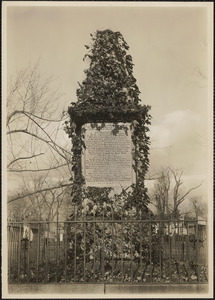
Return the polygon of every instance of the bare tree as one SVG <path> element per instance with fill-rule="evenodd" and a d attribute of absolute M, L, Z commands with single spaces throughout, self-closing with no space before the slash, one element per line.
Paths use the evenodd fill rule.
<path fill-rule="evenodd" d="M 24 183 L 22 189 L 22 193 L 18 195 L 13 195 L 9 200 L 9 211 L 8 218 L 12 220 L 20 221 L 25 220 L 45 220 L 54 221 L 58 220 L 59 214 L 63 220 L 71 213 L 69 209 L 71 200 L 71 193 L 67 186 L 62 186 L 60 189 L 60 184 L 58 189 L 54 189 L 51 183 L 45 180 L 44 176 L 35 176 L 29 181 Z M 20 200 L 18 201 L 10 201 L 16 197 Z M 21 194 L 23 196 L 21 199 Z"/>
<path fill-rule="evenodd" d="M 188 212 L 192 215 L 193 213 L 195 218 L 196 216 L 196 218 L 200 216 L 201 217 L 205 218 L 207 217 L 208 209 L 207 202 L 203 201 L 204 200 L 200 197 L 194 196 L 196 197 L 192 197 L 191 200 L 192 206 L 192 210 Z"/>
<path fill-rule="evenodd" d="M 167 170 L 163 169 L 160 173 L 155 183 L 154 187 L 153 198 L 153 202 L 159 213 L 159 216 L 162 218 L 167 217 L 170 215 L 169 202 L 170 179 L 170 174 L 168 168 Z"/>
<path fill-rule="evenodd" d="M 52 165 L 48 169 L 58 168 L 69 162 L 70 154 L 65 148 L 60 145 L 58 133 L 63 122 L 62 112 L 58 112 L 59 101 L 60 97 L 59 93 L 51 88 L 51 77 L 42 81 L 39 71 L 39 63 L 32 67 L 30 65 L 19 73 L 15 81 L 10 84 L 7 102 L 7 120 L 8 150 L 9 154 L 7 167 L 9 172 L 43 171 L 47 169 L 41 167 L 44 162 L 43 157 L 48 149 L 51 155 Z M 29 168 L 29 161 L 31 164 L 31 168 Z"/>
<path fill-rule="evenodd" d="M 200 184 L 196 186 L 191 188 L 185 192 L 183 194 L 181 189 L 182 188 L 180 188 L 183 183 L 182 181 L 182 177 L 183 171 L 176 171 L 169 168 L 169 169 L 173 175 L 174 181 L 173 200 L 173 204 L 172 215 L 175 219 L 176 218 L 180 216 L 180 212 L 179 207 L 185 200 L 186 198 L 190 193 L 192 191 L 196 189 L 201 186 L 201 182 Z"/>
<path fill-rule="evenodd" d="M 170 168 L 165 169 L 161 170 L 160 175 L 156 181 L 153 189 L 152 198 L 152 202 L 157 209 L 159 217 L 168 217 L 177 218 L 181 216 L 179 206 L 186 200 L 188 195 L 194 190 L 201 186 L 201 184 L 191 188 L 184 192 L 182 188 L 183 181 L 182 180 L 183 171 L 174 170 Z"/>
<path fill-rule="evenodd" d="M 6 122 L 8 142 L 8 149 L 7 168 L 9 173 L 18 174 L 23 177 L 24 181 L 29 180 L 29 174 L 35 173 L 39 175 L 38 180 L 47 176 L 52 176 L 57 179 L 50 185 L 35 185 L 30 188 L 23 187 L 21 192 L 10 198 L 8 202 L 12 202 L 29 197 L 38 197 L 46 192 L 50 194 L 52 189 L 60 191 L 70 184 L 64 182 L 71 177 L 71 146 L 66 134 L 64 139 L 63 124 L 67 118 L 63 112 L 63 108 L 59 109 L 59 104 L 62 96 L 56 89 L 52 87 L 54 82 L 51 77 L 44 80 L 40 74 L 39 62 L 33 66 L 30 65 L 26 68 L 18 73 L 17 78 L 8 86 L 7 109 L 7 122 Z"/>

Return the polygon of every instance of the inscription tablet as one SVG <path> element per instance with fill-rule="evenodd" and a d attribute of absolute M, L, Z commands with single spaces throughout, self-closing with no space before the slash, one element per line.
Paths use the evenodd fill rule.
<path fill-rule="evenodd" d="M 129 127 L 130 123 L 118 123 L 118 125 L 126 125 L 129 130 L 121 129 L 114 134 L 112 133 L 116 126 L 112 123 L 105 123 L 104 128 L 100 122 L 96 125 L 100 127 L 100 131 L 97 127 L 92 128 L 93 124 L 89 123 L 84 125 L 85 130 L 85 142 L 86 148 L 82 157 L 82 170 L 86 182 L 86 186 L 107 187 L 121 186 L 123 187 L 131 185 L 134 181 L 134 171 L 132 166 L 133 162 L 132 157 L 132 150 L 133 144 L 131 138 L 131 131 Z"/>

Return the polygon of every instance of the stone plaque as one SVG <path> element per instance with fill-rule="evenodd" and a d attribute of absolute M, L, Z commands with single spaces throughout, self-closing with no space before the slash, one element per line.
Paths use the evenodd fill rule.
<path fill-rule="evenodd" d="M 83 153 L 82 160 L 82 170 L 86 182 L 86 186 L 105 187 L 126 187 L 134 183 L 135 179 L 133 167 L 132 150 L 133 144 L 131 138 L 131 131 L 129 127 L 130 123 L 118 123 L 118 125 L 126 125 L 129 130 L 121 129 L 118 132 L 112 133 L 116 126 L 112 123 L 105 123 L 105 126 L 98 122 L 96 128 L 94 124 L 89 123 L 84 125 L 85 130 L 85 142 L 86 148 Z"/>

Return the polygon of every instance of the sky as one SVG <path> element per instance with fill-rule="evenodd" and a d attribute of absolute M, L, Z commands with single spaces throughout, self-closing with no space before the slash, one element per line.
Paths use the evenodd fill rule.
<path fill-rule="evenodd" d="M 120 31 L 130 47 L 129 52 L 133 59 L 134 65 L 134 76 L 137 80 L 137 84 L 140 89 L 142 104 L 151 105 L 152 124 L 150 128 L 151 145 L 150 156 L 150 174 L 156 173 L 160 168 L 170 166 L 176 169 L 184 170 L 184 185 L 188 188 L 203 183 L 196 193 L 208 198 L 209 144 L 209 129 L 211 122 L 209 112 L 211 99 L 208 95 L 209 89 L 210 64 L 208 62 L 211 44 L 208 23 L 209 18 L 207 6 L 196 3 L 192 6 L 177 5 L 173 3 L 170 7 L 160 4 L 155 5 L 121 6 L 117 7 L 112 4 L 104 7 L 92 6 L 83 7 L 70 5 L 64 6 L 31 6 L 21 6 L 18 2 L 17 6 L 8 6 L 6 12 L 6 57 L 7 79 L 16 76 L 16 72 L 25 67 L 30 63 L 36 63 L 40 58 L 40 69 L 42 74 L 56 78 L 56 84 L 64 95 L 59 105 L 59 110 L 65 110 L 70 103 L 76 101 L 76 90 L 79 84 L 84 78 L 84 70 L 89 66 L 82 60 L 87 51 L 84 45 L 88 45 L 91 41 L 90 33 L 100 30 L 110 29 L 114 31 Z M 13 176 L 12 180 L 17 180 Z"/>

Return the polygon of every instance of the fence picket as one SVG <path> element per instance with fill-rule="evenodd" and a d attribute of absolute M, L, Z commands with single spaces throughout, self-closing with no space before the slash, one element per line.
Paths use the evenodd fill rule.
<path fill-rule="evenodd" d="M 140 282 L 149 282 L 154 283 L 158 281 L 175 283 L 198 282 L 207 276 L 201 276 L 200 261 L 207 262 L 207 258 L 202 257 L 205 252 L 200 252 L 199 242 L 200 238 L 198 220 L 193 220 L 186 224 L 186 233 L 182 221 L 176 220 L 167 220 L 143 219 L 140 213 L 136 219 L 125 217 L 122 209 L 119 217 L 115 219 L 111 209 L 109 220 L 104 212 L 99 220 L 94 213 L 90 218 L 86 217 L 80 220 L 75 208 L 74 217 L 71 221 L 60 222 L 34 221 L 28 223 L 29 237 L 23 239 L 22 228 L 27 225 L 23 222 L 14 222 L 8 223 L 8 272 L 9 282 L 24 282 L 49 282 L 53 281 L 60 282 L 68 282 L 68 277 L 75 282 Z M 57 238 L 53 243 L 53 237 L 50 231 L 52 223 L 56 224 Z M 43 255 L 40 259 L 40 236 L 43 240 Z M 30 233 L 34 229 L 34 239 L 31 243 Z M 170 230 L 171 224 L 176 224 L 175 231 Z M 61 241 L 60 228 L 63 228 L 63 240 Z M 53 252 L 53 246 L 56 242 L 56 251 Z M 171 242 L 173 235 L 176 243 Z M 56 269 L 56 275 L 51 271 Z M 204 237 L 207 232 L 205 227 Z M 194 277 L 194 270 L 197 277 Z M 45 231 L 43 235 L 42 227 Z M 44 275 L 44 281 L 41 276 Z"/>

